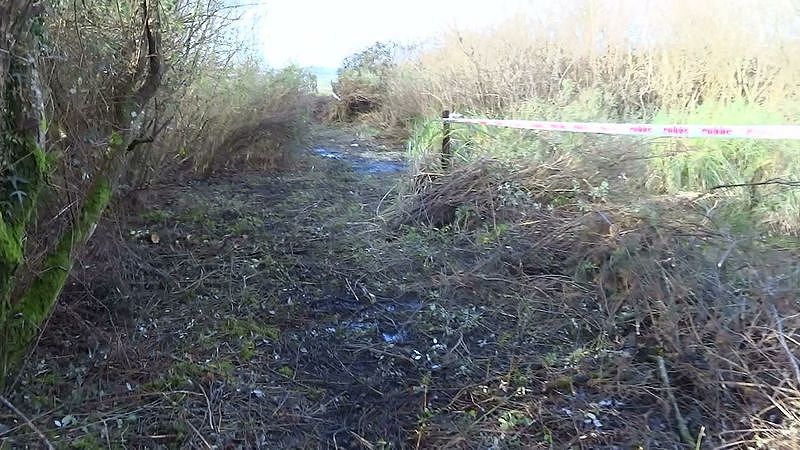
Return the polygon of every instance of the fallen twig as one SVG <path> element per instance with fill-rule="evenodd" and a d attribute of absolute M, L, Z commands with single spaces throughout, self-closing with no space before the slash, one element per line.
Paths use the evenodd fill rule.
<path fill-rule="evenodd" d="M 0 402 L 1 402 L 12 411 L 25 421 L 28 427 L 39 436 L 40 439 L 44 442 L 48 449 L 55 450 L 55 448 L 48 439 L 27 417 L 10 402 L 4 396 L 0 395 Z"/>
<path fill-rule="evenodd" d="M 721 189 L 739 187 L 751 187 L 769 185 L 779 185 L 791 187 L 800 187 L 800 180 L 784 180 L 779 178 L 771 179 L 759 182 L 747 183 L 730 184 L 720 185 L 714 186 L 710 188 L 711 191 Z"/>
<path fill-rule="evenodd" d="M 690 433 L 685 419 L 680 411 L 669 381 L 664 359 L 658 355 L 657 360 L 659 371 L 664 389 L 666 390 L 668 398 L 673 408 L 678 424 L 678 431 L 681 437 L 686 443 L 692 447 L 696 446 L 695 440 Z"/>
<path fill-rule="evenodd" d="M 800 367 L 798 364 L 797 359 L 791 351 L 786 341 L 783 326 L 783 320 L 779 315 L 777 310 L 774 305 L 770 304 L 769 307 L 771 313 L 776 324 L 777 333 L 778 339 L 783 349 L 787 355 L 789 362 L 793 369 L 798 386 L 800 386 Z"/>
<path fill-rule="evenodd" d="M 192 430 L 203 443 L 207 449 L 211 449 L 212 447 L 210 444 L 199 431 L 189 420 L 185 420 L 186 423 Z"/>

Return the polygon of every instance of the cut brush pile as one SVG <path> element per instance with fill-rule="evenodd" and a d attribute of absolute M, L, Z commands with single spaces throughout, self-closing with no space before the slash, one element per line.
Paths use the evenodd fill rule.
<path fill-rule="evenodd" d="M 449 421 L 460 414 L 474 410 L 473 440 L 492 429 L 507 443 L 592 447 L 613 444 L 629 448 L 789 448 L 800 441 L 800 374 L 796 334 L 800 321 L 793 308 L 797 288 L 797 256 L 775 244 L 723 234 L 709 227 L 690 210 L 668 212 L 663 204 L 604 205 L 571 180 L 562 163 L 533 167 L 482 160 L 460 167 L 445 175 L 420 175 L 413 190 L 401 197 L 400 206 L 384 215 L 393 228 L 420 225 L 454 235 L 457 249 L 442 256 L 441 297 L 471 298 L 506 317 L 493 331 L 495 356 L 486 359 L 486 373 L 494 371 L 499 389 L 464 389 L 449 400 L 449 406 L 431 419 L 431 439 L 449 442 L 456 438 Z M 664 218 L 682 216 L 681 222 Z"/>

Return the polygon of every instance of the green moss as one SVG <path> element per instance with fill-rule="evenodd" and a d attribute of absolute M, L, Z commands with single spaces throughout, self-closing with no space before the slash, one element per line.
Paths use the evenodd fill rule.
<path fill-rule="evenodd" d="M 50 372 L 42 375 L 37 376 L 35 380 L 43 385 L 48 386 L 56 386 L 60 381 L 60 376 L 54 373 Z"/>
<path fill-rule="evenodd" d="M 504 346 L 508 345 L 513 342 L 515 336 L 513 333 L 509 332 L 503 332 L 498 336 L 498 340 L 497 341 L 499 346 Z"/>
<path fill-rule="evenodd" d="M 228 381 L 232 381 L 235 368 L 234 364 L 230 360 L 224 359 L 212 361 L 206 364 L 188 361 L 179 361 L 170 366 L 161 376 L 145 385 L 147 389 L 155 391 L 167 391 L 185 387 L 190 384 L 199 382 L 205 378 L 218 378 Z"/>
<path fill-rule="evenodd" d="M 277 372 L 285 377 L 289 378 L 293 378 L 294 376 L 294 370 L 289 366 L 281 366 L 277 371 Z"/>
<path fill-rule="evenodd" d="M 206 211 L 202 208 L 192 208 L 185 211 L 179 215 L 178 219 L 184 222 L 195 224 L 199 225 L 205 228 L 211 228 L 215 223 L 206 215 Z"/>
<path fill-rule="evenodd" d="M 153 209 L 146 212 L 142 214 L 142 219 L 148 222 L 164 222 L 170 218 L 170 213 L 163 210 Z"/>
<path fill-rule="evenodd" d="M 311 387 L 306 390 L 306 395 L 308 399 L 314 401 L 318 401 L 322 400 L 327 393 L 326 389 L 320 388 L 315 388 Z"/>
<path fill-rule="evenodd" d="M 19 336 L 22 340 L 16 338 L 9 322 L 16 319 L 16 305 L 12 304 L 11 294 L 13 289 L 17 269 L 23 260 L 23 244 L 27 228 L 37 204 L 39 193 L 44 182 L 47 169 L 46 159 L 43 150 L 31 139 L 21 141 L 21 146 L 10 153 L 13 158 L 18 152 L 24 155 L 15 166 L 13 176 L 25 181 L 25 192 L 14 197 L 10 189 L 21 189 L 22 186 L 4 186 L 0 191 L 4 196 L 13 196 L 5 216 L 0 216 L 0 339 L 5 343 L 0 350 L 0 386 L 2 386 L 10 366 L 8 353 L 12 352 L 21 356 L 22 349 L 27 348 L 26 336 Z M 15 197 L 19 201 L 12 201 Z"/>
<path fill-rule="evenodd" d="M 230 228 L 230 232 L 233 234 L 239 235 L 256 231 L 264 225 L 263 220 L 257 217 L 245 217 L 237 220 Z"/>
<path fill-rule="evenodd" d="M 32 117 L 38 120 L 38 127 L 20 127 L 19 124 L 32 118 L 27 111 L 38 111 L 38 105 L 32 104 L 28 91 L 41 87 L 21 85 L 21 81 L 34 79 L 35 66 L 22 58 L 16 59 L 12 58 L 7 72 L 0 75 L 4 77 L 6 90 L 1 95 L 5 103 L 0 106 L 3 133 L 0 137 L 0 146 L 3 152 L 3 165 L 0 169 L 1 174 L 4 178 L 0 188 L 0 202 L 4 202 L 3 213 L 0 222 L 0 327 L 9 313 L 11 293 L 16 270 L 23 258 L 23 242 L 28 223 L 36 208 L 39 193 L 44 182 L 47 171 L 47 161 L 45 153 L 39 144 L 39 128 L 44 125 L 44 117 Z M 37 43 L 35 37 L 29 36 L 27 42 L 19 42 L 20 48 L 34 48 Z"/>
<path fill-rule="evenodd" d="M 70 449 L 81 450 L 98 450 L 107 448 L 106 444 L 99 439 L 96 435 L 92 434 L 87 434 L 80 437 L 71 442 L 69 446 Z"/>
<path fill-rule="evenodd" d="M 240 352 L 240 356 L 242 360 L 247 361 L 252 360 L 256 353 L 256 349 L 255 344 L 252 340 L 250 340 L 243 343 Z"/>
<path fill-rule="evenodd" d="M 64 285 L 72 265 L 72 255 L 74 247 L 83 243 L 89 236 L 111 198 L 111 183 L 107 177 L 100 177 L 95 182 L 87 195 L 78 220 L 67 232 L 62 235 L 54 251 L 45 260 L 44 268 L 22 295 L 19 301 L 12 305 L 8 315 L 0 318 L 5 320 L 0 325 L 4 345 L 0 354 L 0 377 L 8 374 L 24 354 L 30 342 L 38 333 L 41 325 L 48 316 Z M 4 379 L 0 378 L 0 386 Z"/>
<path fill-rule="evenodd" d="M 17 232 L 16 228 L 9 224 L 0 216 L 0 277 L 0 291 L 4 298 L 10 293 L 12 286 L 12 277 L 17 267 L 22 261 L 22 254 L 21 237 Z M 4 302 L 9 301 L 5 299 Z"/>
<path fill-rule="evenodd" d="M 14 167 L 14 172 L 11 176 L 19 178 L 20 185 L 16 186 L 7 181 L 0 191 L 3 195 L 3 201 L 8 201 L 9 208 L 4 216 L 0 215 L 0 295 L 6 305 L 10 301 L 8 297 L 13 287 L 13 278 L 17 268 L 23 259 L 23 242 L 28 224 L 36 207 L 39 194 L 47 172 L 47 164 L 44 151 L 30 138 L 19 143 L 20 147 L 11 151 L 11 157 L 20 160 Z M 15 189 L 24 190 L 23 194 L 15 194 Z"/>
<path fill-rule="evenodd" d="M 226 320 L 224 331 L 226 335 L 236 338 L 255 337 L 266 337 L 275 340 L 280 337 L 280 330 L 274 326 L 264 325 L 252 320 L 240 319 L 232 317 Z"/>

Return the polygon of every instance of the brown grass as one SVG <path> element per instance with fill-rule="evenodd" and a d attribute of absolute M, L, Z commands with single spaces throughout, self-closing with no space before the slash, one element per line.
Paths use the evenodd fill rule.
<path fill-rule="evenodd" d="M 546 297 L 551 313 L 537 315 L 529 331 L 547 345 L 560 341 L 571 320 L 583 330 L 577 340 L 586 351 L 570 366 L 553 366 L 543 372 L 557 391 L 565 376 L 572 391 L 594 398 L 614 398 L 627 403 L 623 429 L 594 436 L 607 444 L 650 442 L 648 448 L 736 448 L 759 445 L 769 448 L 791 448 L 800 438 L 798 424 L 800 385 L 797 356 L 800 347 L 796 337 L 800 324 L 796 311 L 797 276 L 797 249 L 768 243 L 757 238 L 735 237 L 712 228 L 696 210 L 670 202 L 641 201 L 638 205 L 588 204 L 579 191 L 565 189 L 567 177 L 555 167 L 500 166 L 485 159 L 460 168 L 447 175 L 427 178 L 401 200 L 402 207 L 388 214 L 391 224 L 424 224 L 458 232 L 459 241 L 470 243 L 473 261 L 440 280 L 448 296 L 477 295 L 490 305 L 502 298 Z M 551 409 L 541 417 L 561 444 L 575 435 L 570 422 Z M 682 219 L 646 219 L 641 213 L 678 209 L 683 209 Z M 589 377 L 588 384 L 575 388 L 575 376 Z M 638 409 L 649 412 L 643 416 L 627 414 Z M 664 428 L 654 429 L 654 420 L 663 422 Z M 506 404 L 503 408 L 518 409 L 524 406 Z M 501 188 L 512 183 L 517 191 Z"/>
<path fill-rule="evenodd" d="M 449 172 L 421 172 L 416 175 L 410 192 L 402 194 L 400 201 L 384 216 L 395 227 L 422 223 L 438 227 L 457 224 L 462 228 L 472 229 L 475 221 L 490 218 L 493 224 L 524 219 L 524 211 L 507 208 L 508 197 L 516 193 L 525 195 L 526 199 L 536 202 L 540 205 L 547 205 L 555 198 L 565 199 L 574 197 L 577 193 L 572 183 L 576 173 L 566 159 L 514 170 L 514 163 L 490 158 L 484 158 L 459 167 Z"/>
<path fill-rule="evenodd" d="M 281 71 L 268 71 L 252 62 L 245 62 L 237 65 L 204 67 L 174 109 L 174 117 L 170 125 L 159 137 L 147 161 L 139 163 L 148 166 L 150 180 L 175 176 L 180 173 L 187 174 L 198 173 L 207 175 L 215 171 L 243 165 L 256 168 L 271 169 L 285 163 L 292 152 L 302 143 L 313 108 L 312 88 L 307 74 L 295 68 L 288 68 Z"/>
<path fill-rule="evenodd" d="M 382 105 L 379 122 L 408 128 L 409 119 L 437 114 L 444 109 L 492 115 L 506 115 L 530 101 L 562 102 L 590 89 L 602 94 L 604 109 L 615 118 L 651 119 L 657 111 L 684 111 L 704 102 L 741 100 L 765 105 L 771 110 L 789 114 L 797 109 L 798 67 L 792 56 L 800 46 L 800 41 L 790 33 L 796 12 L 791 1 L 770 2 L 768 7 L 753 0 L 739 0 L 733 3 L 715 0 L 699 8 L 684 0 L 657 8 L 648 8 L 635 1 L 602 2 L 594 0 L 575 0 L 567 9 L 541 4 L 519 13 L 516 18 L 489 30 L 479 31 L 453 31 L 441 37 L 439 46 L 421 50 L 399 64 L 387 81 L 387 92 L 375 93 L 370 99 L 380 98 Z M 562 111 L 565 118 L 571 113 Z"/>

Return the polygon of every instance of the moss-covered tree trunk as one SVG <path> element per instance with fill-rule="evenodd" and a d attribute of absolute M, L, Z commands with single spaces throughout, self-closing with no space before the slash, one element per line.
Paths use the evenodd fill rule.
<path fill-rule="evenodd" d="M 103 163 L 95 171 L 76 218 L 61 235 L 43 264 L 24 286 L 16 286 L 25 257 L 25 241 L 28 228 L 37 211 L 39 191 L 45 186 L 48 170 L 43 131 L 47 122 L 42 99 L 44 89 L 37 70 L 40 47 L 39 34 L 42 30 L 37 2 L 29 0 L 5 0 L 0 6 L 0 123 L 1 166 L 0 203 L 2 207 L 0 218 L 0 390 L 5 385 L 14 369 L 18 366 L 52 310 L 72 267 L 74 251 L 88 239 L 111 198 L 113 184 L 121 157 L 134 139 L 137 128 L 131 121 L 155 93 L 161 83 L 162 69 L 157 13 L 157 0 L 141 0 L 143 43 L 139 67 L 143 68 L 137 89 L 133 86 L 128 94 L 116 99 L 116 112 L 108 137 L 109 146 Z"/>
<path fill-rule="evenodd" d="M 17 272 L 24 259 L 24 242 L 28 226 L 35 211 L 39 192 L 44 184 L 47 168 L 42 131 L 44 116 L 41 83 L 37 69 L 38 38 L 35 31 L 38 20 L 38 12 L 30 1 L 13 0 L 3 5 L 0 14 L 0 84 L 0 144 L 2 148 L 1 165 L 0 204 L 2 208 L 0 219 L 0 386 L 9 370 L 9 352 L 19 345 L 14 336 L 9 333 L 9 322 L 19 319 L 13 297 Z"/>

